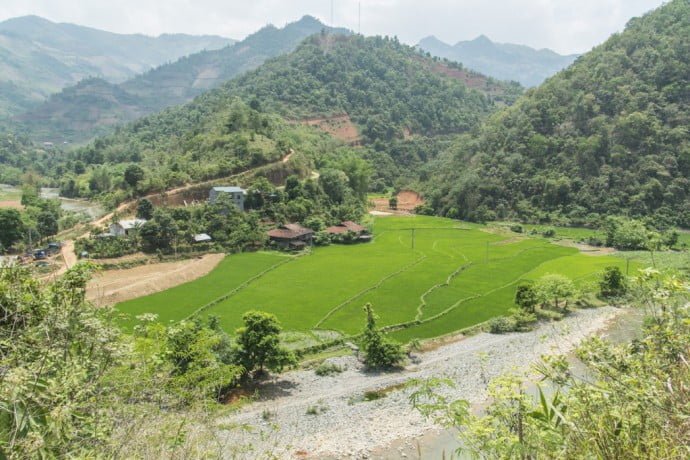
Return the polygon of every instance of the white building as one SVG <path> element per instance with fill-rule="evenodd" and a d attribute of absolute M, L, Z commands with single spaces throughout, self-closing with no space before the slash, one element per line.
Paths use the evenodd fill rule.
<path fill-rule="evenodd" d="M 194 242 L 197 243 L 208 242 L 212 241 L 212 237 L 209 235 L 205 233 L 201 233 L 199 234 L 195 234 L 193 237 Z"/>
<path fill-rule="evenodd" d="M 235 204 L 239 210 L 244 211 L 244 203 L 246 192 L 246 190 L 236 186 L 223 186 L 219 187 L 214 187 L 210 190 L 209 195 L 209 203 L 214 204 L 220 195 L 228 194 L 233 204 Z"/>
<path fill-rule="evenodd" d="M 126 236 L 130 235 L 131 231 L 139 228 L 148 221 L 145 219 L 140 219 L 136 219 L 126 220 L 122 220 L 116 223 L 111 224 L 109 227 L 110 234 L 114 236 Z"/>

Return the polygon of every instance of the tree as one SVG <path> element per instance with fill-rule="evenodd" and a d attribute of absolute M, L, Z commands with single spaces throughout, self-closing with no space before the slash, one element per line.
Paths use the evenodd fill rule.
<path fill-rule="evenodd" d="M 229 338 L 211 321 L 207 328 L 197 321 L 183 321 L 166 329 L 165 357 L 173 364 L 172 378 L 170 384 L 184 399 L 190 401 L 199 394 L 219 400 L 223 395 L 239 381 L 243 371 L 242 367 L 231 363 L 230 343 Z"/>
<path fill-rule="evenodd" d="M 37 230 L 41 236 L 41 237 L 46 238 L 54 235 L 58 233 L 58 221 L 56 215 L 52 212 L 46 210 L 41 212 L 37 217 Z"/>
<path fill-rule="evenodd" d="M 342 203 L 349 189 L 347 175 L 342 171 L 334 169 L 325 169 L 321 174 L 319 178 L 319 182 L 325 193 L 333 203 Z"/>
<path fill-rule="evenodd" d="M 515 296 L 515 304 L 519 306 L 523 311 L 530 313 L 535 313 L 535 308 L 539 301 L 537 293 L 532 283 L 524 282 L 518 285 Z"/>
<path fill-rule="evenodd" d="M 0 208 L 0 243 L 4 248 L 8 248 L 21 239 L 25 230 L 25 227 L 19 211 L 11 208 Z"/>
<path fill-rule="evenodd" d="M 389 209 L 396 210 L 397 210 L 398 202 L 398 200 L 396 196 L 392 196 L 394 197 L 389 198 Z"/>
<path fill-rule="evenodd" d="M 255 311 L 249 311 L 243 315 L 244 326 L 236 330 L 236 363 L 242 366 L 246 374 L 262 375 L 266 369 L 280 372 L 284 367 L 295 363 L 296 359 L 293 353 L 281 346 L 279 336 L 281 328 L 277 319 L 274 315 L 265 312 Z"/>
<path fill-rule="evenodd" d="M 600 292 L 600 296 L 605 299 L 616 298 L 623 296 L 627 290 L 627 285 L 625 277 L 620 269 L 616 266 L 610 266 L 605 268 L 605 270 L 599 283 Z"/>
<path fill-rule="evenodd" d="M 540 303 L 544 306 L 549 306 L 556 309 L 560 308 L 561 303 L 566 302 L 563 306 L 563 310 L 567 309 L 568 303 L 577 293 L 574 283 L 568 278 L 562 275 L 554 274 L 548 274 L 539 279 L 535 285 L 535 290 Z"/>
<path fill-rule="evenodd" d="M 364 360 L 367 367 L 374 369 L 387 369 L 397 367 L 403 362 L 405 355 L 402 345 L 397 342 L 386 338 L 376 327 L 376 316 L 370 303 L 363 306 L 366 313 L 366 325 L 363 332 L 362 345 L 365 353 Z"/>
<path fill-rule="evenodd" d="M 649 248 L 649 232 L 642 222 L 630 219 L 613 217 L 608 219 L 605 225 L 606 237 L 606 245 L 621 250 L 640 250 Z"/>
<path fill-rule="evenodd" d="M 126 183 L 130 186 L 134 188 L 138 183 L 144 179 L 145 175 L 145 172 L 139 165 L 133 164 L 127 167 L 124 173 L 124 179 Z"/>
<path fill-rule="evenodd" d="M 144 198 L 138 201 L 137 207 L 136 216 L 138 218 L 149 220 L 153 217 L 154 207 L 152 203 L 148 199 Z"/>

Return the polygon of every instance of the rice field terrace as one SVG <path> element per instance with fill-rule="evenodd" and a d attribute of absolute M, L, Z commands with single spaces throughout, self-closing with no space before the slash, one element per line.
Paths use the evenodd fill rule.
<path fill-rule="evenodd" d="M 536 279 L 545 274 L 556 273 L 568 276 L 581 286 L 595 282 L 605 266 L 616 265 L 625 270 L 626 261 L 617 257 L 583 255 L 573 248 L 556 245 L 543 238 L 503 235 L 482 231 L 482 226 L 434 217 L 413 216 L 377 218 L 374 222 L 374 240 L 370 243 L 316 248 L 310 253 L 296 256 L 273 252 L 246 253 L 228 256 L 207 276 L 162 292 L 120 304 L 116 307 L 127 316 L 123 326 L 130 328 L 137 323 L 136 315 L 154 312 L 163 323 L 174 322 L 197 315 L 218 317 L 223 328 L 229 332 L 240 326 L 243 313 L 253 309 L 271 312 L 277 316 L 286 331 L 285 339 L 311 344 L 342 334 L 347 336 L 359 333 L 364 325 L 363 305 L 370 301 L 380 318 L 379 325 L 388 327 L 393 337 L 403 341 L 435 337 L 469 327 L 506 313 L 512 308 L 516 284 L 522 279 Z"/>

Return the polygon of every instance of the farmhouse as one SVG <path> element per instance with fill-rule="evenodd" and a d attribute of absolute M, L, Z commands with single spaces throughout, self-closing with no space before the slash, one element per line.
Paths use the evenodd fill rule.
<path fill-rule="evenodd" d="M 126 220 L 122 220 L 109 226 L 109 231 L 110 235 L 115 236 L 129 236 L 132 230 L 136 230 L 148 221 L 145 219 L 140 219 L 136 219 Z"/>
<path fill-rule="evenodd" d="M 268 232 L 269 239 L 280 247 L 285 248 L 300 249 L 312 243 L 313 231 L 298 224 L 285 224 Z"/>
<path fill-rule="evenodd" d="M 215 204 L 218 198 L 226 193 L 229 196 L 231 201 L 239 210 L 244 211 L 244 203 L 246 192 L 246 190 L 236 186 L 221 186 L 217 187 L 214 187 L 210 190 L 209 195 L 209 204 Z"/>
<path fill-rule="evenodd" d="M 350 221 L 344 221 L 340 223 L 340 224 L 326 228 L 326 232 L 331 235 L 344 235 L 350 233 L 356 235 L 358 241 L 370 241 L 372 237 L 368 233 L 367 229 L 363 226 L 354 222 Z"/>

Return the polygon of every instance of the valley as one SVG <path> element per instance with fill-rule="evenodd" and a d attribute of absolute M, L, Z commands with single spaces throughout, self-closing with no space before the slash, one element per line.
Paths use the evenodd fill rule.
<path fill-rule="evenodd" d="M 146 313 L 155 314 L 163 324 L 194 317 L 217 317 L 224 330 L 232 330 L 240 326 L 243 313 L 248 309 L 258 309 L 275 314 L 297 347 L 301 338 L 308 347 L 320 342 L 319 330 L 332 331 L 343 337 L 353 337 L 361 331 L 364 317 L 361 306 L 369 302 L 375 307 L 381 325 L 391 336 L 404 341 L 433 338 L 468 328 L 509 312 L 519 280 L 535 280 L 545 274 L 556 273 L 568 276 L 583 286 L 595 280 L 605 266 L 625 267 L 625 260 L 609 257 L 593 257 L 581 254 L 575 249 L 555 245 L 541 238 L 511 238 L 485 232 L 481 226 L 444 219 L 420 216 L 375 218 L 372 224 L 374 239 L 372 243 L 316 248 L 309 254 L 293 256 L 267 252 L 229 255 L 212 273 L 198 280 L 155 294 L 119 304 L 116 308 L 129 316 L 124 325 L 129 328 L 137 324 L 136 317 Z M 325 278 L 317 275 L 326 272 L 330 275 Z"/>
<path fill-rule="evenodd" d="M 670 0 L 643 14 L 638 6 L 603 0 L 595 8 L 551 9 L 536 0 L 473 5 L 470 12 L 457 2 L 426 3 L 417 9 L 399 0 L 353 6 L 331 2 L 330 16 L 303 0 L 288 3 L 182 2 L 171 5 L 131 5 L 106 19 L 98 7 L 77 9 L 79 16 L 55 13 L 76 0 L 55 0 L 52 11 L 36 0 L 23 0 L 19 18 L 0 13 L 0 458 L 381 459 L 417 458 L 604 459 L 689 458 L 690 298 L 690 2 Z M 141 34 L 122 34 L 40 18 L 38 13 L 111 25 L 113 30 L 143 29 Z M 618 338 L 620 324 L 632 329 Z"/>

